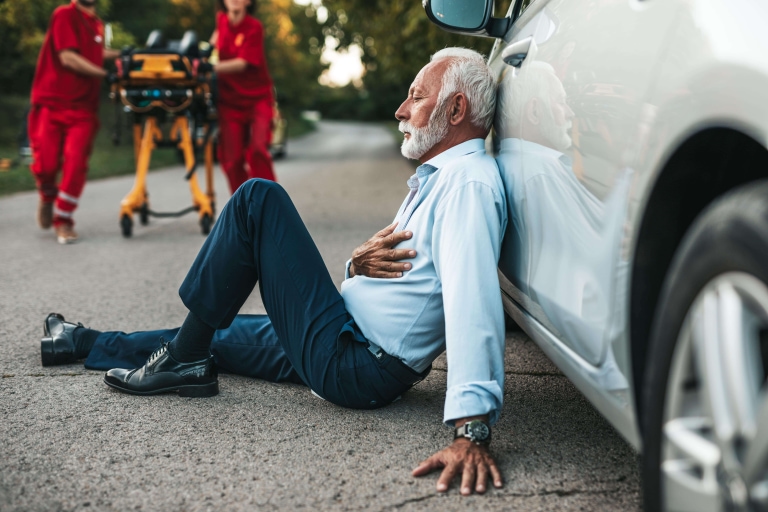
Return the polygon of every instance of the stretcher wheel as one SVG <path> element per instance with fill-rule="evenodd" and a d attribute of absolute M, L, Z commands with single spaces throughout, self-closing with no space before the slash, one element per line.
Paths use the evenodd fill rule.
<path fill-rule="evenodd" d="M 200 219 L 200 223 L 201 231 L 203 235 L 207 235 L 210 233 L 213 222 L 212 216 L 208 214 L 204 214 Z"/>
<path fill-rule="evenodd" d="M 139 218 L 141 225 L 145 226 L 148 225 L 149 221 L 149 208 L 147 203 L 144 203 L 139 210 Z"/>
<path fill-rule="evenodd" d="M 123 215 L 120 220 L 120 223 L 122 234 L 126 239 L 132 236 L 133 221 L 131 217 L 127 215 Z"/>

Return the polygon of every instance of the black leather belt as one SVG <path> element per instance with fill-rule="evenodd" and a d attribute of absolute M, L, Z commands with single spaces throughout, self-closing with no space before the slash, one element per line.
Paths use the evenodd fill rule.
<path fill-rule="evenodd" d="M 380 347 L 369 340 L 366 340 L 368 351 L 379 360 L 386 371 L 406 385 L 413 386 L 422 381 L 431 371 L 431 364 L 421 373 L 415 371 L 398 358 L 388 354 Z"/>

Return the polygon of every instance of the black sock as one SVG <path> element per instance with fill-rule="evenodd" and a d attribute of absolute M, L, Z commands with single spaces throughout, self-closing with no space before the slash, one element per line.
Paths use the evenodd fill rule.
<path fill-rule="evenodd" d="M 97 338 L 102 333 L 99 331 L 83 327 L 74 328 L 73 335 L 73 340 L 75 347 L 75 357 L 78 359 L 82 359 L 87 358 Z"/>
<path fill-rule="evenodd" d="M 210 345 L 216 329 L 211 327 L 190 311 L 175 338 L 169 343 L 168 348 L 170 355 L 176 360 L 180 362 L 192 362 L 206 359 L 210 354 Z"/>

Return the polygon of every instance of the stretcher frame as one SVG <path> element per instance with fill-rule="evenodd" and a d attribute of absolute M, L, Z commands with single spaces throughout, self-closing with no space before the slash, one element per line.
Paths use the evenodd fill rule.
<path fill-rule="evenodd" d="M 136 169 L 133 187 L 120 203 L 120 224 L 123 237 L 132 237 L 134 214 L 138 213 L 141 225 L 147 225 L 150 217 L 176 217 L 197 210 L 201 231 L 205 236 L 209 233 L 214 220 L 215 208 L 215 196 L 213 174 L 213 134 L 216 130 L 216 112 L 213 101 L 212 73 L 197 73 L 201 61 L 169 50 L 147 49 L 133 51 L 117 60 L 118 79 L 112 86 L 110 95 L 113 101 L 121 103 L 126 111 L 133 114 L 133 128 L 132 132 Z M 147 178 L 152 152 L 161 146 L 179 149 L 183 159 L 193 205 L 178 212 L 157 212 L 150 209 Z M 205 192 L 201 189 L 196 172 L 197 164 L 201 159 L 204 163 Z M 166 136 L 161 126 L 170 117 L 171 123 Z M 195 121 L 195 137 L 191 134 L 190 119 Z"/>

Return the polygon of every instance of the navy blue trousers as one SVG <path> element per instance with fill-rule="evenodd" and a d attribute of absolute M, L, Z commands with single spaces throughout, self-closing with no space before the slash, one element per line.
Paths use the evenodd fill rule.
<path fill-rule="evenodd" d="M 186 307 L 209 325 L 217 329 L 211 350 L 222 370 L 263 380 L 302 382 L 325 399 L 342 406 L 356 408 L 376 408 L 390 403 L 428 373 L 418 374 L 388 354 L 374 356 L 350 315 L 326 268 L 319 252 L 288 195 L 280 185 L 267 180 L 253 179 L 240 186 L 225 207 L 182 284 L 179 294 Z M 178 329 L 134 333 L 104 332 L 98 338 L 84 365 L 91 369 L 130 368 L 141 366 L 152 351 L 160 346 L 160 337 L 171 340 Z M 240 309 L 257 284 L 268 315 L 237 315 Z"/>

